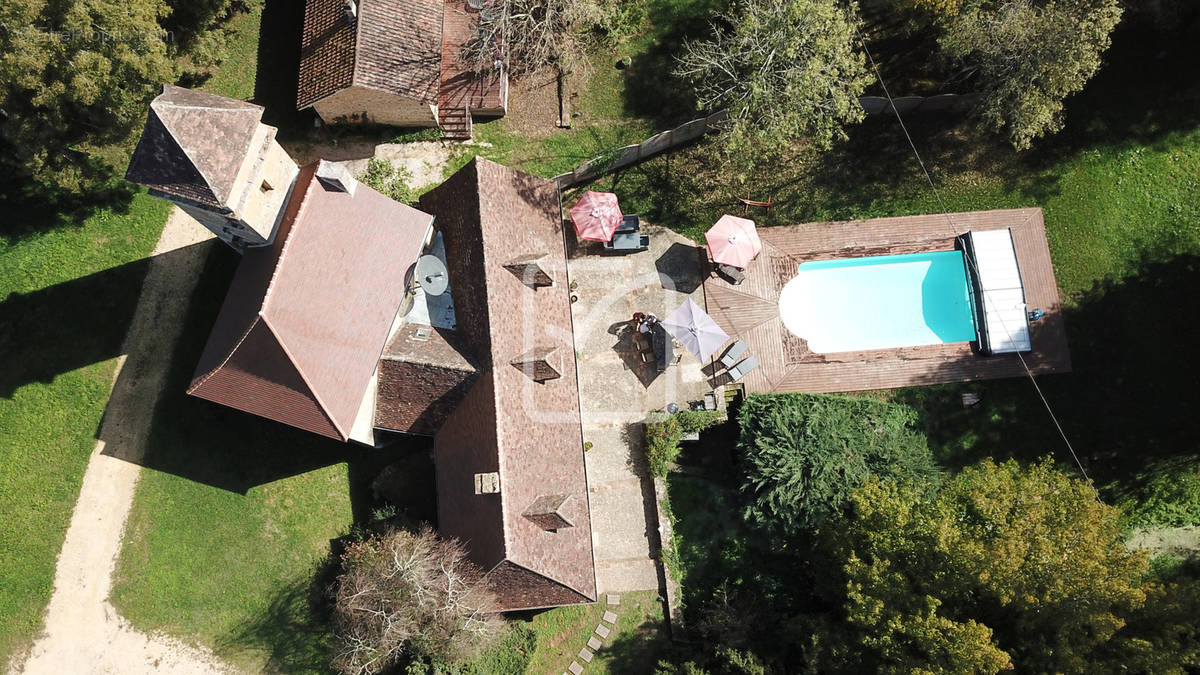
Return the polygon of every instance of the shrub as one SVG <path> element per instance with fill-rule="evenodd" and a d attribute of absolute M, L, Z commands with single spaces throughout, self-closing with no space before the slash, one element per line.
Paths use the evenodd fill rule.
<path fill-rule="evenodd" d="M 1178 527 L 1200 525 L 1200 467 L 1189 467 L 1182 470 L 1164 467 L 1151 467 L 1151 476 L 1146 482 L 1135 499 L 1127 499 L 1121 504 L 1126 512 L 1125 520 L 1128 526 L 1133 528 Z"/>
<path fill-rule="evenodd" d="M 859 397 L 795 394 L 750 396 L 741 407 L 739 445 L 746 458 L 742 490 L 747 500 L 746 517 L 780 533 L 816 529 L 830 517 L 840 513 L 853 491 L 872 477 L 912 480 L 922 484 L 938 474 L 924 437 L 911 428 L 916 412 L 907 406 Z"/>
<path fill-rule="evenodd" d="M 717 411 L 681 411 L 671 416 L 661 415 L 648 419 L 645 425 L 645 435 L 647 462 L 652 475 L 661 477 L 667 474 L 667 464 L 675 461 L 680 451 L 679 444 L 685 434 L 701 431 L 719 422 L 722 418 Z"/>
<path fill-rule="evenodd" d="M 341 645 L 332 662 L 335 669 L 344 673 L 377 673 L 395 665 L 405 656 L 436 662 L 456 663 L 476 656 L 500 639 L 506 625 L 495 611 L 496 599 L 481 581 L 483 571 L 466 559 L 465 551 L 457 542 L 440 539 L 426 526 L 415 533 L 396 529 L 350 544 L 342 558 L 342 571 L 334 586 L 333 629 Z"/>
<path fill-rule="evenodd" d="M 404 204 L 412 204 L 416 202 L 417 192 L 409 185 L 413 178 L 410 172 L 406 168 L 393 166 L 390 162 L 379 158 L 371 158 L 366 169 L 357 178 L 363 183 L 384 195 Z"/>

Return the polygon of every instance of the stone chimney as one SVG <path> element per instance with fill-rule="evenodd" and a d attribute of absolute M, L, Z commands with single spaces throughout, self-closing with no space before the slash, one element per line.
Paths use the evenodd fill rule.
<path fill-rule="evenodd" d="M 327 189 L 348 193 L 352 197 L 355 193 L 358 182 L 344 165 L 332 163 L 321 159 L 315 174 L 318 179 Z"/>
<path fill-rule="evenodd" d="M 559 495 L 541 495 L 521 514 L 543 530 L 553 531 L 574 526 L 565 516 L 570 496 L 558 494 Z"/>

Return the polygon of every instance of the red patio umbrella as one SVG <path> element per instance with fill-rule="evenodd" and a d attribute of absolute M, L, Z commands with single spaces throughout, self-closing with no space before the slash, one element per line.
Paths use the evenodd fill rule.
<path fill-rule="evenodd" d="M 579 238 L 597 241 L 611 241 L 615 231 L 622 221 L 623 217 L 615 194 L 597 192 L 588 190 L 569 212 Z"/>
<path fill-rule="evenodd" d="M 761 252 L 761 242 L 757 234 L 754 221 L 730 215 L 723 215 L 706 234 L 706 241 L 714 261 L 743 269 Z"/>

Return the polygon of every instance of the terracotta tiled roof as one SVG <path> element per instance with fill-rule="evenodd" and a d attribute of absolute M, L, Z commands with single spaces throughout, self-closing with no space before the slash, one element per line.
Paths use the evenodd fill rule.
<path fill-rule="evenodd" d="M 263 107 L 246 102 L 166 84 L 161 94 L 153 100 L 145 128 L 131 159 L 125 178 L 169 195 L 212 206 L 221 206 L 229 197 L 244 158 L 252 153 L 249 147 L 262 117 Z"/>
<path fill-rule="evenodd" d="M 421 208 L 433 214 L 444 238 L 459 332 L 479 357 L 483 373 L 435 437 L 440 532 L 464 540 L 473 560 L 485 568 L 505 610 L 561 605 L 595 600 L 596 591 L 569 296 L 558 192 L 554 183 L 477 158 L 420 200 Z M 534 348 L 558 347 L 564 376 L 538 383 L 511 362 Z M 567 495 L 560 512 L 572 526 L 546 531 L 523 513 L 540 498 L 548 495 Z M 506 262 L 536 254 L 543 270 L 556 280 L 554 286 L 531 288 L 505 267 Z M 499 494 L 476 494 L 474 475 L 499 472 Z"/>
<path fill-rule="evenodd" d="M 367 390 L 404 294 L 407 271 L 419 256 L 431 223 L 430 215 L 400 204 L 360 183 L 352 194 L 328 187 L 316 177 L 317 163 L 302 169 L 274 245 L 246 250 L 197 369 L 188 393 L 331 437 L 346 440 Z"/>
<path fill-rule="evenodd" d="M 385 348 L 379 364 L 379 380 L 374 421 L 376 428 L 432 435 L 441 427 L 446 418 L 459 404 L 479 373 L 467 357 L 455 332 L 407 322 L 398 328 Z"/>
<path fill-rule="evenodd" d="M 344 0 L 307 0 L 302 43 L 297 106 L 302 109 L 331 94 L 354 85 L 358 85 L 430 103 L 437 102 L 441 75 L 441 45 L 442 0 L 358 0 L 356 21 L 347 18 Z"/>

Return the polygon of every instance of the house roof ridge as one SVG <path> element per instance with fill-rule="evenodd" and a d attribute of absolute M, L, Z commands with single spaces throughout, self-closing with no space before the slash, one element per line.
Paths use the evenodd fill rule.
<path fill-rule="evenodd" d="M 293 193 L 292 199 L 299 199 L 295 213 L 290 218 L 290 227 L 284 240 L 269 281 L 264 292 L 260 313 L 266 315 L 272 296 L 272 292 L 275 288 L 287 255 L 292 243 L 296 228 L 301 226 L 302 218 L 314 185 L 319 182 L 316 178 L 316 171 L 314 168 L 308 179 L 308 184 L 302 193 Z M 317 161 L 301 168 L 301 176 L 307 170 L 322 160 Z"/>
<path fill-rule="evenodd" d="M 263 318 L 261 312 L 256 313 L 254 319 L 233 345 L 220 363 L 209 371 L 197 381 L 193 381 L 186 391 L 189 395 L 201 387 L 219 371 L 224 367 L 237 351 L 253 330 Z"/>
<path fill-rule="evenodd" d="M 349 437 L 349 433 L 344 429 L 342 424 L 331 414 L 328 407 L 306 374 L 302 365 L 294 356 L 284 340 L 283 335 L 273 327 L 268 317 L 264 314 L 261 318 L 263 323 L 274 337 L 281 350 L 292 365 L 312 396 L 324 416 L 338 432 L 342 436 L 341 440 L 346 441 Z"/>

